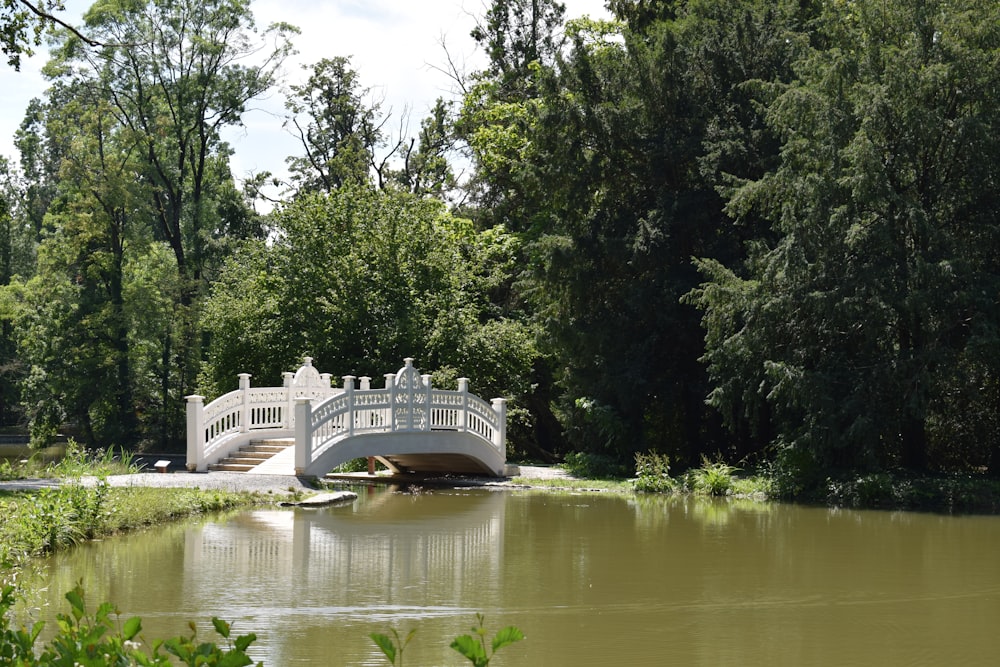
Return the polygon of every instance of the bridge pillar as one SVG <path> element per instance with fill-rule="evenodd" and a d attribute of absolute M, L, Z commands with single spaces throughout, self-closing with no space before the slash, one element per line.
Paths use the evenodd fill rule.
<path fill-rule="evenodd" d="M 311 399 L 305 397 L 295 398 L 295 425 L 294 429 L 295 437 L 295 475 L 303 475 L 312 461 L 311 422 L 312 414 Z"/>
<path fill-rule="evenodd" d="M 388 413 L 387 426 L 389 431 L 396 431 L 395 415 L 396 413 L 395 406 L 395 387 L 396 373 L 384 373 L 385 382 L 385 386 L 388 396 Z"/>
<path fill-rule="evenodd" d="M 204 397 L 199 395 L 188 395 L 187 400 L 186 414 L 187 424 L 187 470 L 193 472 L 201 466 L 204 458 L 205 440 L 204 413 Z"/>
<path fill-rule="evenodd" d="M 498 418 L 498 426 L 494 433 L 494 444 L 499 448 L 506 448 L 506 399 L 502 398 L 493 398 L 491 404 Z M 504 455 L 507 452 L 503 451 Z"/>
<path fill-rule="evenodd" d="M 431 408 L 432 404 L 432 383 L 430 374 L 424 374 L 420 376 L 425 390 L 425 422 L 423 430 L 430 431 L 432 422 L 432 412 Z"/>
<path fill-rule="evenodd" d="M 468 388 L 469 378 L 462 377 L 457 379 L 458 385 L 458 390 L 461 394 L 461 408 L 458 414 L 459 422 L 457 426 L 460 431 L 466 431 L 468 427 L 467 419 L 468 405 Z"/>
<path fill-rule="evenodd" d="M 294 372 L 282 372 L 283 383 L 283 387 L 286 391 L 286 395 L 283 419 L 283 424 L 284 428 L 289 429 L 293 428 L 294 420 L 294 407 L 292 387 L 294 376 Z"/>
<path fill-rule="evenodd" d="M 239 382 L 239 389 L 242 393 L 241 400 L 240 423 L 240 432 L 245 433 L 249 431 L 251 419 L 249 404 L 249 394 L 251 374 L 245 373 L 238 374 Z"/>
<path fill-rule="evenodd" d="M 344 392 L 347 398 L 348 406 L 348 412 L 346 416 L 348 420 L 348 436 L 351 437 L 355 435 L 355 426 L 354 393 L 355 386 L 354 384 L 355 376 L 351 375 L 346 375 L 342 377 L 344 382 L 343 386 Z"/>

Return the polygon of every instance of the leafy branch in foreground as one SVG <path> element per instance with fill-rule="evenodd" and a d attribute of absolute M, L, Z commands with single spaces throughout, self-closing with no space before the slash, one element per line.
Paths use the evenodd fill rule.
<path fill-rule="evenodd" d="M 6 585 L 0 594 L 0 664 L 22 667 L 38 667 L 52 665 L 114 665 L 118 667 L 169 667 L 176 664 L 172 658 L 180 659 L 181 664 L 191 666 L 239 667 L 254 664 L 245 651 L 257 638 L 253 633 L 230 640 L 231 624 L 216 617 L 212 619 L 215 630 L 229 644 L 223 648 L 213 642 L 198 642 L 194 624 L 190 623 L 191 635 L 153 641 L 151 653 L 143 649 L 141 618 L 130 617 L 121 625 L 119 611 L 110 602 L 103 602 L 93 614 L 87 611 L 82 587 L 78 585 L 65 596 L 71 607 L 70 613 L 57 615 L 59 629 L 55 636 L 36 653 L 36 644 L 45 623 L 38 623 L 30 630 L 11 627 L 9 613 L 15 602 L 15 587 Z"/>
<path fill-rule="evenodd" d="M 477 625 L 471 629 L 474 635 L 460 635 L 449 646 L 465 657 L 476 667 L 488 667 L 490 661 L 499 649 L 525 638 L 521 630 L 514 626 L 508 626 L 495 633 L 489 648 L 487 650 L 486 637 L 487 632 L 484 626 L 484 616 L 480 613 L 476 613 Z M 397 631 L 392 629 L 393 638 L 381 633 L 372 633 L 370 637 L 384 654 L 390 663 L 396 667 L 403 667 L 403 650 L 413 638 L 416 630 L 410 630 L 402 641 Z"/>

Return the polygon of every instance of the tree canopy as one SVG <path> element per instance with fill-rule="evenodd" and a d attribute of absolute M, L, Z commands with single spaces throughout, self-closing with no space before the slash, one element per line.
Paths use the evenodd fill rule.
<path fill-rule="evenodd" d="M 240 186 L 230 171 L 222 129 L 238 125 L 249 101 L 276 88 L 295 30 L 282 24 L 258 32 L 248 0 L 100 2 L 89 11 L 80 35 L 62 33 L 47 71 L 53 87 L 28 107 L 17 139 L 21 162 L 0 162 L 0 415 L 44 438 L 68 423 L 92 441 L 177 445 L 184 393 L 222 393 L 241 371 L 271 383 L 308 353 L 333 373 L 380 375 L 410 355 L 445 384 L 465 374 L 485 393 L 511 398 L 512 451 L 548 461 L 579 452 L 630 462 L 636 453 L 656 451 L 682 467 L 716 455 L 744 465 L 771 464 L 801 487 L 834 470 L 1000 471 L 1000 127 L 1000 9 L 986 1 L 613 0 L 609 21 L 571 17 L 553 0 L 492 0 L 470 36 L 488 60 L 410 132 L 381 109 L 346 53 L 306 65 L 307 78 L 287 90 L 287 125 L 302 151 L 287 158 L 291 180 L 269 214 L 257 214 L 249 200 L 262 177 Z M 13 19 L 20 3 L 6 2 L 2 28 L 10 49 L 26 48 L 35 19 Z"/>

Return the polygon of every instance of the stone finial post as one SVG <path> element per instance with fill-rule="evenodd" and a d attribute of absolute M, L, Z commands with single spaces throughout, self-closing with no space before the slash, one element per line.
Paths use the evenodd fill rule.
<path fill-rule="evenodd" d="M 320 378 L 324 389 L 332 387 L 332 374 L 328 373 L 321 373 Z"/>
<path fill-rule="evenodd" d="M 295 475 L 303 475 L 312 461 L 312 444 L 311 421 L 312 414 L 311 401 L 308 397 L 295 398 L 295 425 L 294 429 L 295 437 Z"/>
<path fill-rule="evenodd" d="M 361 376 L 359 379 L 360 385 L 358 390 L 365 391 L 370 391 L 370 385 L 371 377 L 367 376 Z"/>
<path fill-rule="evenodd" d="M 240 425 L 239 423 L 240 432 L 245 433 L 250 430 L 251 422 L 251 417 L 249 403 L 249 394 L 251 374 L 245 373 L 238 374 L 239 382 L 239 389 L 241 393 L 241 406 L 239 416 Z"/>
<path fill-rule="evenodd" d="M 491 403 L 494 411 L 497 416 L 497 428 L 494 434 L 493 443 L 505 456 L 506 450 L 506 417 L 507 409 L 506 405 L 507 401 L 503 398 L 494 398 Z"/>
<path fill-rule="evenodd" d="M 204 425 L 204 397 L 199 395 L 190 395 L 186 397 L 187 401 L 186 412 L 187 446 L 186 467 L 191 472 L 204 469 L 205 430 Z"/>
<path fill-rule="evenodd" d="M 466 431 L 468 428 L 468 388 L 469 378 L 462 377 L 457 379 L 458 385 L 458 391 L 461 395 L 461 405 L 458 417 L 458 422 L 457 426 L 460 431 Z"/>

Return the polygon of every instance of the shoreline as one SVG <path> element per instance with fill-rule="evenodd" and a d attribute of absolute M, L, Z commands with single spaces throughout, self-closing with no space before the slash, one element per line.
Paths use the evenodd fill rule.
<path fill-rule="evenodd" d="M 238 472 L 198 472 L 177 471 L 168 473 L 144 472 L 109 476 L 104 479 L 110 487 L 184 488 L 284 495 L 306 492 L 320 492 L 324 490 L 314 485 L 315 479 L 290 475 L 261 475 Z M 551 484 L 535 486 L 522 483 L 523 479 L 579 481 L 560 468 L 545 466 L 521 466 L 517 476 L 500 478 L 467 476 L 369 474 L 365 473 L 347 473 L 320 478 L 321 483 L 368 484 L 411 486 L 462 486 L 500 489 L 552 489 Z M 33 491 L 61 486 L 60 480 L 48 477 L 0 482 L 0 491 Z M 100 478 L 86 475 L 80 481 L 85 486 L 95 486 Z"/>

